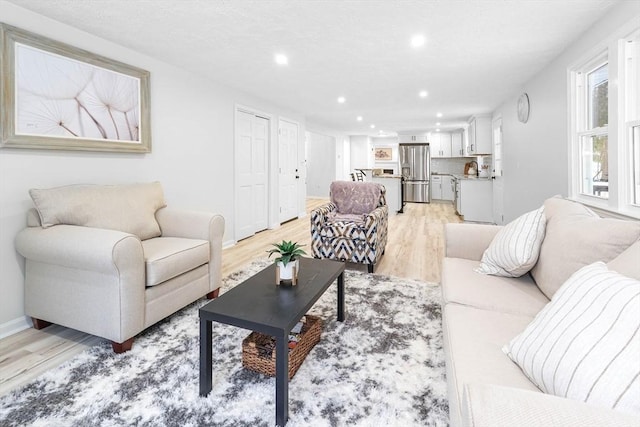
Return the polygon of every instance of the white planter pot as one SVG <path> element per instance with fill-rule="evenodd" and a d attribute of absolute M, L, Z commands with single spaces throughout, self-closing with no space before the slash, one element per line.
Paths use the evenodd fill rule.
<path fill-rule="evenodd" d="M 294 260 L 296 261 L 288 262 L 286 266 L 281 262 L 276 263 L 279 270 L 279 276 L 280 280 L 292 280 L 294 276 L 294 267 L 297 273 L 298 267 L 298 260 Z"/>

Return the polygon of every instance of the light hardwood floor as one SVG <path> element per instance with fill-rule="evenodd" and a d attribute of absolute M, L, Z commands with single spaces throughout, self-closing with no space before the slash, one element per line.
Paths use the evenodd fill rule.
<path fill-rule="evenodd" d="M 405 213 L 389 217 L 388 241 L 385 254 L 376 269 L 376 273 L 409 278 L 438 283 L 440 279 L 440 267 L 443 255 L 443 236 L 444 224 L 450 222 L 461 222 L 450 203 L 432 203 L 430 204 L 406 204 Z M 0 396 L 30 381 L 47 370 L 57 366 L 89 347 L 101 342 L 100 338 L 56 325 L 40 330 L 29 329 L 0 340 Z M 310 236 L 309 215 L 289 222 L 274 230 L 266 230 L 239 242 L 232 247 L 223 250 L 222 263 L 223 277 L 240 269 L 255 260 L 268 257 L 267 251 L 272 243 L 285 239 L 299 242 L 306 245 L 305 250 L 310 248 Z M 307 212 L 325 203 L 325 199 L 308 199 L 307 204 Z M 349 264 L 348 269 L 366 271 L 366 266 Z"/>

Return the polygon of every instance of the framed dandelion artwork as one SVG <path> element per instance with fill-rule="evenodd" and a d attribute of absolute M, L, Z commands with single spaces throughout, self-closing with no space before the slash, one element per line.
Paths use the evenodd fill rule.
<path fill-rule="evenodd" d="M 0 98 L 2 102 L 2 116 L 0 122 L 2 136 L 1 147 L 122 152 L 151 152 L 149 100 L 149 72 L 4 24 L 0 24 L 1 71 Z"/>

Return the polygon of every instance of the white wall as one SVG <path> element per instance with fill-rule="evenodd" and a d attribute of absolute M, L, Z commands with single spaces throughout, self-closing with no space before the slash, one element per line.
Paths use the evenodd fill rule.
<path fill-rule="evenodd" d="M 367 136 L 353 135 L 350 138 L 350 173 L 355 169 L 367 169 L 371 168 L 373 163 L 372 156 L 371 138 Z"/>
<path fill-rule="evenodd" d="M 392 160 L 383 162 L 375 160 L 375 154 L 373 157 L 373 168 L 394 169 L 394 173 L 399 173 L 398 146 L 398 137 L 372 137 L 371 142 L 374 152 L 377 147 L 392 147 Z"/>
<path fill-rule="evenodd" d="M 308 132 L 307 147 L 307 181 L 306 179 L 307 195 L 310 197 L 329 197 L 329 190 L 331 182 L 336 179 L 336 138 L 334 137 L 313 132 Z"/>
<path fill-rule="evenodd" d="M 196 75 L 31 12 L 4 1 L 0 0 L 0 16 L 3 22 L 150 71 L 151 75 L 151 120 L 153 152 L 145 155 L 10 149 L 0 149 L 0 336 L 8 334 L 24 324 L 23 301 L 24 262 L 14 249 L 14 237 L 25 225 L 25 213 L 32 205 L 28 192 L 29 188 L 44 188 L 75 183 L 116 183 L 160 181 L 163 185 L 167 202 L 170 206 L 221 213 L 226 219 L 225 242 L 233 242 L 233 166 L 234 112 L 236 104 L 245 105 L 273 114 L 272 139 L 273 158 L 277 158 L 277 119 L 282 115 L 299 122 L 299 154 L 304 152 L 304 117 L 243 93 L 229 89 Z M 271 191 L 273 211 L 277 212 L 277 191 Z M 306 194 L 302 188 L 299 201 L 303 213 Z M 277 190 L 277 180 L 271 183 Z"/>
<path fill-rule="evenodd" d="M 545 199 L 556 194 L 567 196 L 569 187 L 568 174 L 568 67 L 598 46 L 603 46 L 619 29 L 631 20 L 640 20 L 640 10 L 636 1 L 622 1 L 581 36 L 550 64 L 502 104 L 494 113 L 494 117 L 501 115 L 503 120 L 504 196 L 504 218 L 506 223 L 525 212 L 539 207 Z M 516 111 L 517 99 L 521 92 L 528 92 L 531 108 L 529 121 L 525 124 L 518 122 Z"/>

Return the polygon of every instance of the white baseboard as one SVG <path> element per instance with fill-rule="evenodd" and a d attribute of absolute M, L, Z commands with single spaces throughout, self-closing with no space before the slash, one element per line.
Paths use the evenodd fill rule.
<path fill-rule="evenodd" d="M 237 243 L 236 241 L 232 239 L 233 240 L 229 240 L 222 243 L 222 248 L 225 249 L 233 246 Z"/>
<path fill-rule="evenodd" d="M 28 328 L 32 327 L 31 319 L 27 316 L 23 316 L 4 323 L 0 325 L 0 339 L 4 338 L 17 333 Z"/>
<path fill-rule="evenodd" d="M 298 219 L 304 218 L 308 215 L 307 214 L 306 212 L 303 212 L 298 214 Z"/>

